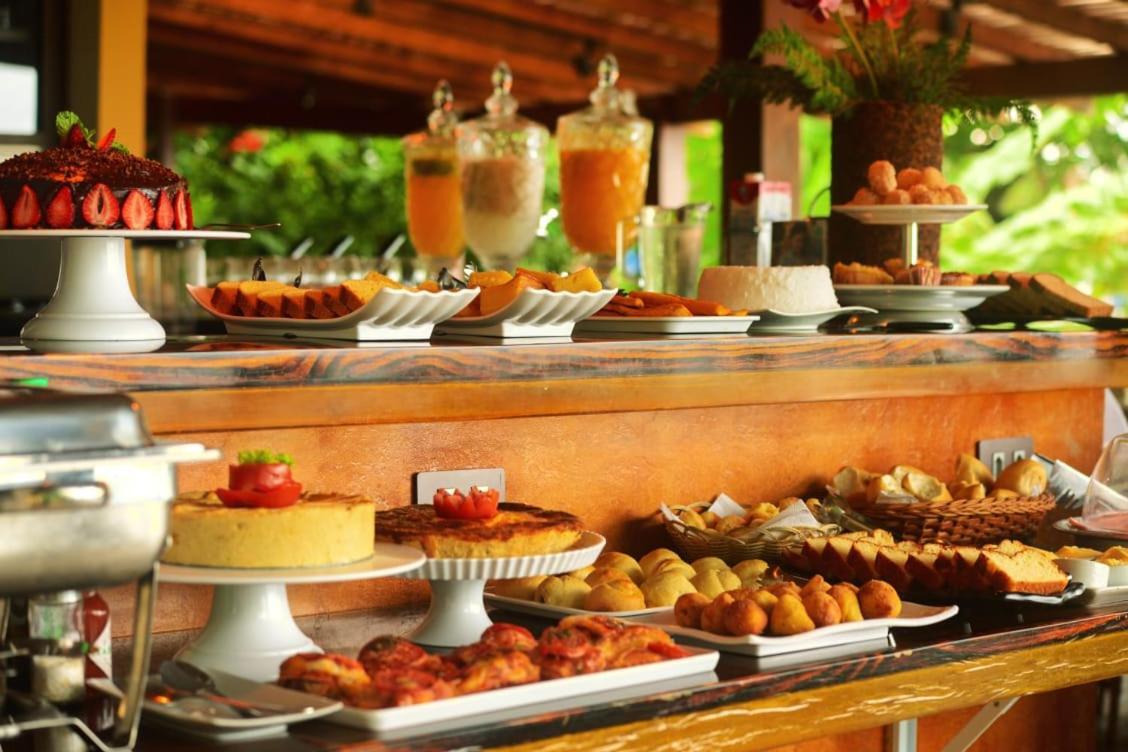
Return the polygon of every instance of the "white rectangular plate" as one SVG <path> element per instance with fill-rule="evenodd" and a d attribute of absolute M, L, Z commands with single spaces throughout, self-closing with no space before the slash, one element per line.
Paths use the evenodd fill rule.
<path fill-rule="evenodd" d="M 598 292 L 557 292 L 540 289 L 525 289 L 507 306 L 488 316 L 449 319 L 438 326 L 441 332 L 506 338 L 531 337 L 569 337 L 577 323 L 587 318 L 603 307 L 616 294 L 617 290 L 602 290 Z"/>
<path fill-rule="evenodd" d="M 710 672 L 716 667 L 720 655 L 714 650 L 687 648 L 691 654 L 687 657 L 643 665 L 533 683 L 435 701 L 418 705 L 371 710 L 346 707 L 325 719 L 331 722 L 372 731 L 381 734 L 412 728 L 424 731 L 436 724 L 463 718 L 470 725 L 476 725 L 483 714 L 641 685 Z"/>
<path fill-rule="evenodd" d="M 577 326 L 577 331 L 588 332 L 617 332 L 655 334 L 735 334 L 747 332 L 754 322 L 759 320 L 759 316 L 703 316 L 657 317 L 602 316 L 586 319 Z"/>
<path fill-rule="evenodd" d="M 229 334 L 277 337 L 316 338 L 357 341 L 428 340 L 436 324 L 456 314 L 476 297 L 478 290 L 467 290 L 432 292 L 384 288 L 364 306 L 343 316 L 330 319 L 300 319 L 269 317 L 249 317 L 220 313 L 204 300 L 201 287 L 188 285 L 189 295 L 203 308 L 223 322 Z"/>
<path fill-rule="evenodd" d="M 659 627 L 672 635 L 686 641 L 723 651 L 756 656 L 769 656 L 798 651 L 880 639 L 888 636 L 890 628 L 922 627 L 948 619 L 958 612 L 958 606 L 928 606 L 904 601 L 901 617 L 888 619 L 875 619 L 843 623 L 785 637 L 748 635 L 740 637 L 717 635 L 706 631 L 678 626 L 672 612 L 640 617 L 630 620 Z"/>
<path fill-rule="evenodd" d="M 506 597 L 492 593 L 487 590 L 484 597 L 487 604 L 514 612 L 523 613 L 559 620 L 564 617 L 574 615 L 599 615 L 620 618 L 633 617 L 672 611 L 672 606 L 664 607 L 646 608 L 638 610 L 604 612 L 600 612 L 550 605 L 528 600 Z"/>

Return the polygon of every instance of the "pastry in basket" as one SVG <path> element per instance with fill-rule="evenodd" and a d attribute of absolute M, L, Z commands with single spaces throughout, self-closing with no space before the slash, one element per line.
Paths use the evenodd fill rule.
<path fill-rule="evenodd" d="M 373 555 L 374 502 L 359 496 L 305 491 L 292 476 L 293 459 L 288 455 L 264 450 L 240 451 L 237 464 L 229 466 L 228 486 L 211 491 L 180 494 L 173 502 L 170 515 L 170 546 L 161 557 L 169 564 L 231 568 L 280 568 L 325 566 L 359 561 Z"/>
<path fill-rule="evenodd" d="M 466 493 L 453 489 L 440 489 L 430 505 L 418 504 L 378 512 L 376 523 L 376 540 L 410 545 L 422 549 L 430 558 L 491 558 L 556 553 L 570 549 L 580 538 L 584 530 L 578 518 L 566 512 L 513 503 L 498 503 L 498 490 L 477 486 Z"/>

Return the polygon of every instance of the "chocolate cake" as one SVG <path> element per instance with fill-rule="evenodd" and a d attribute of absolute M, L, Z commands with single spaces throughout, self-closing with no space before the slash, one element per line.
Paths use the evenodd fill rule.
<path fill-rule="evenodd" d="M 129 154 L 121 145 L 114 142 L 115 131 L 111 130 L 95 144 L 93 136 L 72 113 L 61 113 L 56 121 L 62 140 L 60 145 L 43 151 L 20 154 L 0 163 L 0 229 L 79 229 L 96 228 L 184 230 L 193 228 L 191 205 L 186 180 L 158 162 Z"/>

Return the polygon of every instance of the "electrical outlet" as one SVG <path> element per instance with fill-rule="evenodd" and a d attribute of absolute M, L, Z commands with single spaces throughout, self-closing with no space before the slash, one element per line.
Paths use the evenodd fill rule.
<path fill-rule="evenodd" d="M 977 442 L 977 456 L 991 471 L 993 475 L 998 476 L 1003 469 L 1014 462 L 1032 457 L 1034 453 L 1033 440 L 1028 435 L 1018 437 L 1008 437 L 993 439 L 983 439 Z"/>

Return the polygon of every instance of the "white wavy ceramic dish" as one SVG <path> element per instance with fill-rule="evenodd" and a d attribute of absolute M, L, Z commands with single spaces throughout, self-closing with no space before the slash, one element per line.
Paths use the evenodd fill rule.
<path fill-rule="evenodd" d="M 347 707 L 327 717 L 327 721 L 384 734 L 413 728 L 430 729 L 436 724 L 461 719 L 471 722 L 485 714 L 635 686 L 643 686 L 684 676 L 691 676 L 713 671 L 719 659 L 717 651 L 689 648 L 689 656 L 642 665 L 538 682 L 460 696 L 416 705 L 370 710 Z"/>
<path fill-rule="evenodd" d="M 437 324 L 453 316 L 471 302 L 479 294 L 477 289 L 431 292 L 385 288 L 381 290 L 364 306 L 343 316 L 330 319 L 301 319 L 270 317 L 249 317 L 221 313 L 210 305 L 210 288 L 188 285 L 189 295 L 203 308 L 223 322 L 229 334 L 277 337 L 318 338 L 357 341 L 428 340 Z"/>
<path fill-rule="evenodd" d="M 941 205 L 931 205 L 911 204 L 909 205 L 840 205 L 832 206 L 832 211 L 846 215 L 863 224 L 888 225 L 904 225 L 913 223 L 924 224 L 947 224 L 961 219 L 973 213 L 987 208 L 985 204 Z"/>
<path fill-rule="evenodd" d="M 588 332 L 616 332 L 650 334 L 738 334 L 747 332 L 759 318 L 756 314 L 745 316 L 704 316 L 658 317 L 600 316 L 586 319 L 577 326 L 577 331 Z"/>
<path fill-rule="evenodd" d="M 576 570 L 593 564 L 602 551 L 606 542 L 605 537 L 587 530 L 571 548 L 558 553 L 496 558 L 438 559 L 427 559 L 421 567 L 403 576 L 410 579 L 443 580 L 469 580 L 512 579 L 541 574 L 551 574 Z"/>
<path fill-rule="evenodd" d="M 557 292 L 540 289 L 525 289 L 507 306 L 487 316 L 455 318 L 442 322 L 438 331 L 443 332 L 507 338 L 512 337 L 566 337 L 571 335 L 577 323 L 591 316 L 609 302 L 617 290 L 602 290 L 598 292 Z"/>
<path fill-rule="evenodd" d="M 886 638 L 891 627 L 903 628 L 927 626 L 950 618 L 958 612 L 958 606 L 939 607 L 904 602 L 901 616 L 897 618 L 873 619 L 844 623 L 818 628 L 807 632 L 783 637 L 750 635 L 741 637 L 718 635 L 702 630 L 677 626 L 673 612 L 640 617 L 631 620 L 659 627 L 677 638 L 723 651 L 756 656 L 768 656 L 816 648 L 823 648 Z"/>
<path fill-rule="evenodd" d="M 862 306 L 846 306 L 830 309 L 800 313 L 790 313 L 769 309 L 753 312 L 760 320 L 751 328 L 750 335 L 777 333 L 817 333 L 819 326 L 841 315 L 860 313 L 875 314 L 878 310 Z"/>

